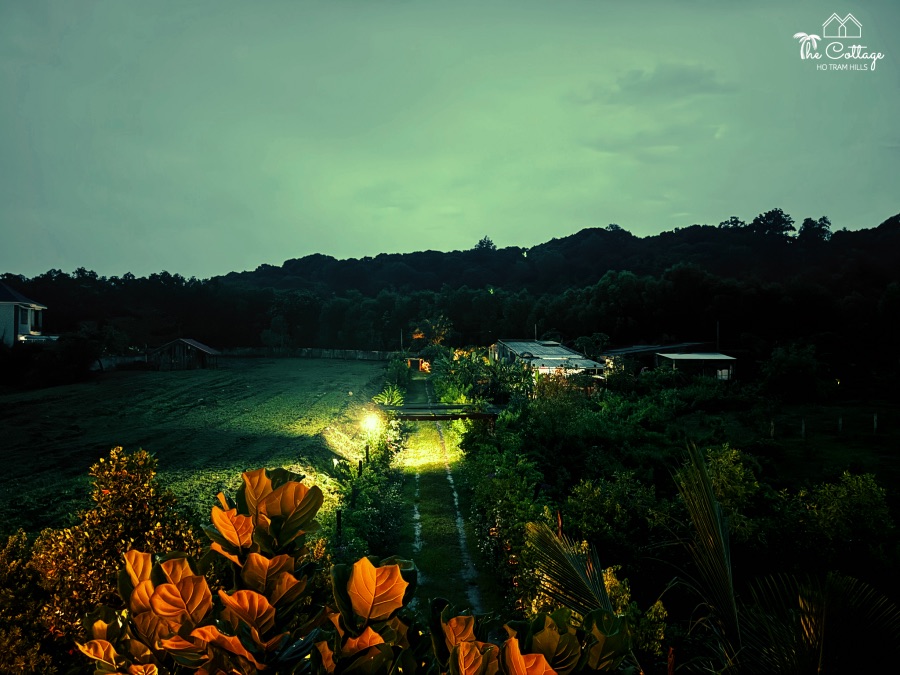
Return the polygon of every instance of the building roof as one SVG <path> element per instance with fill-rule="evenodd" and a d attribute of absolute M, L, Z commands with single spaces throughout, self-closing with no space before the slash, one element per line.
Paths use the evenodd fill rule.
<path fill-rule="evenodd" d="M 652 354 L 686 350 L 710 344 L 705 342 L 685 342 L 676 344 L 664 345 L 635 345 L 628 347 L 605 350 L 602 355 L 604 357 L 628 356 L 638 354 Z"/>
<path fill-rule="evenodd" d="M 698 352 L 696 353 L 659 353 L 656 355 L 673 360 L 694 361 L 730 361 L 737 360 L 733 357 L 719 353 L 705 352 Z"/>
<path fill-rule="evenodd" d="M 151 350 L 152 353 L 162 350 L 171 345 L 179 342 L 183 342 L 192 347 L 211 355 L 216 356 L 220 355 L 220 352 L 204 344 L 192 339 L 179 338 L 169 342 L 154 350 Z"/>
<path fill-rule="evenodd" d="M 555 341 L 543 340 L 522 340 L 502 339 L 497 342 L 502 343 L 519 358 L 528 362 L 533 368 L 542 369 L 555 369 L 559 368 L 574 369 L 604 369 L 603 364 L 596 362 L 573 350 Z"/>
<path fill-rule="evenodd" d="M 47 309 L 47 307 L 29 299 L 20 293 L 11 288 L 3 282 L 0 282 L 0 303 L 5 303 L 24 304 L 37 309 Z"/>

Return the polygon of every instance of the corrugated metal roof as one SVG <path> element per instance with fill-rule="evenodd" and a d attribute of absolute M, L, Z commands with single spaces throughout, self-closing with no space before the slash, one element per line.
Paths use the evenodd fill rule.
<path fill-rule="evenodd" d="M 558 368 L 581 369 L 603 369 L 604 365 L 587 358 L 583 355 L 555 341 L 513 340 L 502 339 L 497 342 L 506 347 L 520 359 L 535 368 L 545 368 L 554 369 Z"/>
<path fill-rule="evenodd" d="M 668 345 L 636 345 L 628 347 L 615 349 L 609 349 L 603 352 L 603 357 L 625 356 L 635 354 L 668 352 L 672 350 L 678 350 L 706 345 L 711 343 L 697 342 L 686 342 Z"/>
<path fill-rule="evenodd" d="M 7 303 L 24 304 L 36 308 L 43 309 L 47 309 L 47 307 L 28 298 L 11 288 L 3 282 L 0 282 L 0 303 Z"/>
<path fill-rule="evenodd" d="M 707 353 L 699 352 L 697 353 L 659 353 L 658 356 L 675 360 L 717 361 L 723 361 L 736 360 L 735 358 L 719 353 Z"/>
<path fill-rule="evenodd" d="M 567 369 L 571 370 L 594 369 L 604 369 L 603 365 L 585 358 L 580 359 L 574 358 L 568 359 L 532 359 L 526 361 L 530 366 L 537 369 Z"/>

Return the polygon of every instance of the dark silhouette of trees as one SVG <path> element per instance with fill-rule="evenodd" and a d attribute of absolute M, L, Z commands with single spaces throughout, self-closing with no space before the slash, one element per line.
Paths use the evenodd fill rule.
<path fill-rule="evenodd" d="M 493 241 L 487 236 L 485 236 L 478 242 L 474 248 L 474 250 L 479 251 L 495 251 L 497 248 Z"/>
<path fill-rule="evenodd" d="M 750 230 L 758 235 L 768 236 L 788 237 L 789 233 L 795 231 L 794 222 L 793 218 L 784 212 L 779 207 L 760 214 L 749 225 Z"/>

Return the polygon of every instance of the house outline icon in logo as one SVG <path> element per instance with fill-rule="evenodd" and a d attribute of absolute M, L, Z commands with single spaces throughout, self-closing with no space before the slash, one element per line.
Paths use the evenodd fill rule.
<path fill-rule="evenodd" d="M 862 25 L 850 12 L 843 19 L 834 13 L 823 24 L 823 37 L 828 38 L 861 38 L 861 33 Z"/>

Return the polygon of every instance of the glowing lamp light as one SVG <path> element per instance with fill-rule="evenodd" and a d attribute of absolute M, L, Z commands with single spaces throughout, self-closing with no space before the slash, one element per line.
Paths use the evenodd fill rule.
<path fill-rule="evenodd" d="M 371 433 L 375 433 L 379 428 L 381 424 L 380 418 L 377 414 L 373 413 L 369 413 L 362 421 L 362 427 L 366 432 Z"/>

